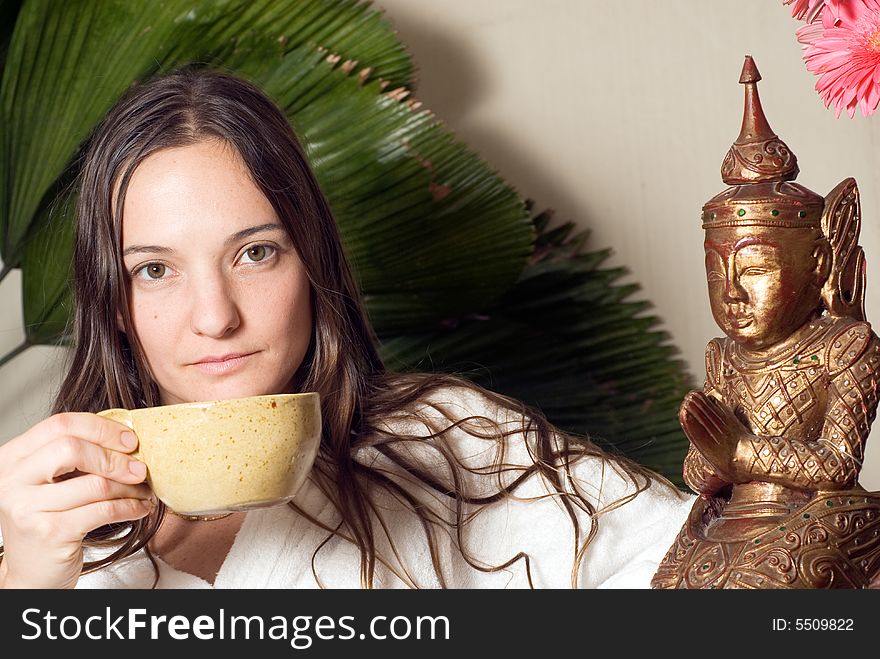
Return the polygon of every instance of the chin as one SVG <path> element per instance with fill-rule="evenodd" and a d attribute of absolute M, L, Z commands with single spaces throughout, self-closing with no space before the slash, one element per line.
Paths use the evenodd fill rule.
<path fill-rule="evenodd" d="M 237 382 L 217 382 L 196 384 L 186 388 L 187 396 L 180 396 L 172 393 L 168 396 L 163 396 L 163 399 L 181 400 L 183 402 L 197 402 L 232 399 L 271 394 L 280 393 L 283 388 L 276 388 L 270 385 L 262 385 L 253 383 Z"/>
<path fill-rule="evenodd" d="M 730 328 L 725 330 L 725 334 L 733 341 L 742 347 L 751 350 L 761 350 L 773 344 L 760 337 L 757 337 L 752 333 L 742 331 L 735 328 Z"/>
<path fill-rule="evenodd" d="M 739 343 L 744 345 L 752 342 L 748 334 L 743 333 L 740 329 L 731 327 L 724 327 L 723 330 L 725 335 L 735 342 Z"/>
<path fill-rule="evenodd" d="M 219 399 L 226 399 L 241 398 L 279 393 L 280 390 L 270 387 L 238 386 L 240 387 L 221 387 L 210 390 L 216 394 L 212 398 Z"/>

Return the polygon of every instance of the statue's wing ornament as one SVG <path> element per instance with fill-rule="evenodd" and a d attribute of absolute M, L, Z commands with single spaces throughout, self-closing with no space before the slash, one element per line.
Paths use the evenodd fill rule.
<path fill-rule="evenodd" d="M 865 320 L 864 306 L 866 278 L 866 267 L 863 249 L 858 245 L 861 223 L 859 193 L 856 181 L 852 178 L 847 178 L 835 187 L 826 197 L 825 209 L 821 221 L 823 233 L 829 241 L 832 249 L 832 264 L 831 273 L 822 291 L 822 298 L 829 313 L 836 316 L 847 316 L 860 321 Z"/>

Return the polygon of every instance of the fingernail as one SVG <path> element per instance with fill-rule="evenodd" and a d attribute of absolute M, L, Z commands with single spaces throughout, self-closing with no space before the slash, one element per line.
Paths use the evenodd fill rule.
<path fill-rule="evenodd" d="M 129 469 L 131 473 L 140 478 L 145 477 L 147 469 L 145 464 L 138 461 L 133 460 L 129 462 Z"/>
<path fill-rule="evenodd" d="M 123 432 L 121 436 L 121 441 L 124 446 L 129 449 L 133 449 L 138 445 L 138 441 L 135 435 L 131 432 Z"/>

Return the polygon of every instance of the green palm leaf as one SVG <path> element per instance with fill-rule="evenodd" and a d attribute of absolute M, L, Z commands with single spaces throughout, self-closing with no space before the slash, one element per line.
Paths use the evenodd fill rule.
<path fill-rule="evenodd" d="M 74 194 L 61 195 L 46 210 L 46 216 L 36 222 L 37 229 L 26 243 L 22 265 L 22 284 L 26 341 L 31 345 L 56 343 L 64 335 L 71 310 L 69 282 L 69 269 L 73 255 L 73 222 L 76 200 Z"/>
<path fill-rule="evenodd" d="M 609 252 L 578 253 L 586 235 L 568 236 L 571 224 L 549 231 L 545 214 L 534 218 L 539 235 L 534 257 L 517 282 L 501 299 L 460 323 L 440 331 L 382 337 L 384 359 L 397 368 L 463 372 L 492 389 L 537 406 L 559 427 L 594 439 L 657 470 L 681 485 L 681 466 L 688 445 L 677 420 L 677 408 L 684 394 L 693 387 L 665 334 L 655 329 L 659 319 L 645 315 L 646 303 L 628 301 L 635 288 L 615 283 L 625 271 L 601 267 Z"/>

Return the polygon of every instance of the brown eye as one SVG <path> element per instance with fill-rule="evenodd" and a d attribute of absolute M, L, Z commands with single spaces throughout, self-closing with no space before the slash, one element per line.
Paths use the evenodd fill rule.
<path fill-rule="evenodd" d="M 255 245 L 250 247 L 244 252 L 242 256 L 246 262 L 251 262 L 253 263 L 262 261 L 273 255 L 275 248 L 270 245 Z"/>
<path fill-rule="evenodd" d="M 253 261 L 261 261 L 266 255 L 266 249 L 264 245 L 260 245 L 249 248 L 247 251 L 249 258 Z"/>
<path fill-rule="evenodd" d="M 158 280 L 163 278 L 166 274 L 167 268 L 164 264 L 158 263 L 151 263 L 153 264 L 148 264 L 140 268 L 135 274 L 143 278 Z"/>

